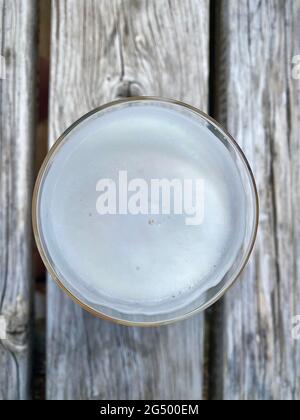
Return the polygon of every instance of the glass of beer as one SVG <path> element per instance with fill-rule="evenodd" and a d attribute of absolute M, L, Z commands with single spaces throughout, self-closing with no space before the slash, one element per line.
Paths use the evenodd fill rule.
<path fill-rule="evenodd" d="M 63 290 L 85 309 L 97 316 L 127 325 L 159 325 L 185 318 L 207 308 L 219 299 L 236 280 L 247 263 L 254 245 L 258 224 L 258 198 L 254 178 L 249 165 L 240 147 L 218 123 L 194 107 L 174 100 L 149 97 L 137 97 L 106 104 L 86 115 L 72 125 L 57 141 L 48 154 L 39 173 L 34 192 L 33 205 L 33 225 L 36 242 L 45 265 L 52 277 Z"/>

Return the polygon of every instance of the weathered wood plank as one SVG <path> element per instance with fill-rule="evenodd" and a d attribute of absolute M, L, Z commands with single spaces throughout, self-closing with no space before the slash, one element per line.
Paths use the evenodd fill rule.
<path fill-rule="evenodd" d="M 5 319 L 7 336 L 5 340 L 0 341 L 0 400 L 9 399 L 26 399 L 30 397 L 30 373 L 31 369 L 30 356 L 31 347 L 30 342 L 31 288 L 31 198 L 33 165 L 32 158 L 34 131 L 34 121 L 35 99 L 34 91 L 35 79 L 35 60 L 36 4 L 35 0 L 20 1 L 16 0 L 0 0 L 0 52 L 5 62 L 5 79 L 0 80 L 0 316 Z"/>
<path fill-rule="evenodd" d="M 292 79 L 292 57 L 300 52 L 300 0 L 288 0 L 227 0 L 222 2 L 221 37 L 224 63 L 219 62 L 217 68 L 222 64 L 221 86 L 219 92 L 219 116 L 223 116 L 229 130 L 243 147 L 254 169 L 258 185 L 261 204 L 261 221 L 255 255 L 241 279 L 224 299 L 223 328 L 224 357 L 221 377 L 224 399 L 300 399 L 300 344 L 292 339 L 293 316 L 300 314 L 299 251 L 299 212 L 300 198 L 299 149 L 300 115 L 299 98 L 300 82 Z"/>
<path fill-rule="evenodd" d="M 208 97 L 208 40 L 209 0 L 157 0 L 153 1 L 137 0 L 59 0 L 52 3 L 52 30 L 50 138 L 51 143 L 75 120 L 88 111 L 119 96 L 146 95 L 161 95 L 183 99 L 203 109 L 207 109 Z M 183 323 L 168 327 L 146 330 L 116 326 L 92 317 L 83 311 L 61 293 L 51 281 L 48 290 L 48 338 L 47 395 L 49 399 L 123 399 L 191 398 L 200 399 L 202 395 L 203 341 L 204 332 L 202 315 Z"/>

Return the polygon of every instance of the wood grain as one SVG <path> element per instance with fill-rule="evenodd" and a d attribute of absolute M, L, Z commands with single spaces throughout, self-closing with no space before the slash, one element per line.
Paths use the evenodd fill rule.
<path fill-rule="evenodd" d="M 5 79 L 0 80 L 0 268 L 0 316 L 4 317 L 6 324 L 7 339 L 0 342 L 0 400 L 9 399 L 26 399 L 30 397 L 30 372 L 31 368 L 30 357 L 31 353 L 30 336 L 31 296 L 31 282 L 32 278 L 31 267 L 31 198 L 33 165 L 32 158 L 34 131 L 34 120 L 35 98 L 34 92 L 35 76 L 35 60 L 36 2 L 32 0 L 23 1 L 13 0 L 0 0 L 0 53 L 5 59 L 6 68 Z"/>
<path fill-rule="evenodd" d="M 255 253 L 242 278 L 224 300 L 223 322 L 219 327 L 220 345 L 224 344 L 222 366 L 218 376 L 222 384 L 222 398 L 228 399 L 300 399 L 300 344 L 292 338 L 293 317 L 300 314 L 300 247 L 299 213 L 300 197 L 299 149 L 300 115 L 299 101 L 300 83 L 292 78 L 292 57 L 300 52 L 300 0 L 250 0 L 228 0 L 221 3 L 221 31 L 219 40 L 222 44 L 218 62 L 219 80 L 218 113 L 245 151 L 253 167 L 258 185 L 261 205 L 259 233 Z"/>
<path fill-rule="evenodd" d="M 160 95 L 182 99 L 205 110 L 208 103 L 208 78 L 209 0 L 157 0 L 153 1 L 141 0 L 60 0 L 52 2 L 52 30 L 50 139 L 51 143 L 75 120 L 88 111 L 112 99 L 136 95 Z M 70 300 L 50 281 L 48 299 L 48 336 L 47 393 L 48 399 L 183 399 L 201 399 L 202 393 L 204 325 L 202 315 L 174 326 L 146 330 L 121 327 L 96 319 L 84 312 Z"/>

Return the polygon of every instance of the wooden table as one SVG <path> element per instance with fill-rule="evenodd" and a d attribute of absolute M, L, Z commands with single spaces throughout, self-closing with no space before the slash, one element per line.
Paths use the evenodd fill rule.
<path fill-rule="evenodd" d="M 259 233 L 254 254 L 240 280 L 221 302 L 205 313 L 175 325 L 153 329 L 144 329 L 120 327 L 94 318 L 74 304 L 49 280 L 47 293 L 46 398 L 54 399 L 300 399 L 300 341 L 295 340 L 300 312 L 300 97 L 300 31 L 300 0 L 52 0 L 49 141 L 50 145 L 75 120 L 88 111 L 114 98 L 139 95 L 157 95 L 181 99 L 208 112 L 225 125 L 245 151 L 256 176 L 261 204 Z M 32 367 L 35 363 L 32 350 L 37 338 L 33 321 L 33 302 L 32 239 L 30 222 L 36 111 L 35 93 L 38 83 L 36 68 L 38 9 L 44 7 L 43 0 L 0 0 L 0 52 L 6 67 L 0 82 L 0 315 L 7 325 L 7 339 L 0 342 L 0 399 L 26 399 L 32 397 Z"/>

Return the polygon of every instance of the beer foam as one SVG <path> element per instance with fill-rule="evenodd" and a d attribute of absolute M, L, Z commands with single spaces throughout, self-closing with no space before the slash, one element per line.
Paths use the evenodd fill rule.
<path fill-rule="evenodd" d="M 127 106 L 116 106 L 92 115 L 74 128 L 65 138 L 49 167 L 40 192 L 39 203 L 39 222 L 45 248 L 53 266 L 63 283 L 71 292 L 94 308 L 102 306 L 128 313 L 160 313 L 183 305 L 217 285 L 232 266 L 241 248 L 245 233 L 245 195 L 238 169 L 231 153 L 209 128 L 206 121 L 191 111 L 154 102 L 134 102 Z M 99 179 L 111 179 L 117 182 L 119 171 L 127 171 L 129 179 L 143 179 L 150 183 L 152 179 L 204 180 L 204 221 L 199 226 L 187 226 L 185 214 L 133 215 L 129 214 L 99 215 L 96 208 L 96 202 L 99 196 L 96 186 Z"/>

